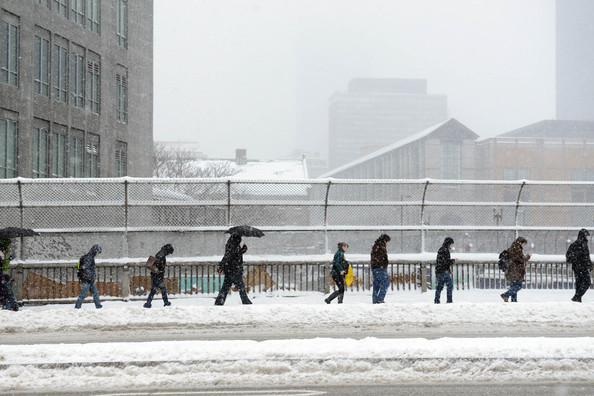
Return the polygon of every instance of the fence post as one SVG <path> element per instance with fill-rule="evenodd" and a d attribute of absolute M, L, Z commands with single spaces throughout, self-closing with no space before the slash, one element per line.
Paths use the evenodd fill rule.
<path fill-rule="evenodd" d="M 14 296 L 16 301 L 22 301 L 23 297 L 24 280 L 23 277 L 23 267 L 20 263 L 12 269 L 11 274 L 12 279 L 14 279 L 14 285 L 13 290 Z"/>
<path fill-rule="evenodd" d="M 329 294 L 330 292 L 330 270 L 327 265 L 323 265 L 324 271 L 324 294 Z"/>
<path fill-rule="evenodd" d="M 426 262 L 422 262 L 420 266 L 421 274 L 421 289 L 422 293 L 426 293 L 427 291 L 427 267 Z"/>
<path fill-rule="evenodd" d="M 122 297 L 124 301 L 129 301 L 130 291 L 130 271 L 129 267 L 126 263 L 123 267 L 122 272 L 121 283 L 122 281 L 122 287 L 121 291 L 122 293 Z"/>

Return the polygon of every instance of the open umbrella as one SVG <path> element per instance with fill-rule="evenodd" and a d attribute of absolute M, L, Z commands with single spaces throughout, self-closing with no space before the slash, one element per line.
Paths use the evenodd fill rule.
<path fill-rule="evenodd" d="M 15 227 L 7 227 L 0 230 L 0 239 L 9 239 L 19 237 L 35 236 L 40 234 L 31 229 Z"/>
<path fill-rule="evenodd" d="M 264 236 L 264 233 L 260 230 L 254 227 L 246 225 L 240 225 L 242 226 L 238 226 L 232 227 L 225 232 L 227 233 L 237 235 L 244 237 L 260 237 Z"/>

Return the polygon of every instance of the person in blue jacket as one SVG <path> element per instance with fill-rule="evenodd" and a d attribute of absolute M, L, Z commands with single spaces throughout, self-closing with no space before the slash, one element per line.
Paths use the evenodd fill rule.
<path fill-rule="evenodd" d="M 81 291 L 74 308 L 80 309 L 83 301 L 90 289 L 92 294 L 95 306 L 98 309 L 102 308 L 97 287 L 95 285 L 96 271 L 95 256 L 101 253 L 102 249 L 99 245 L 93 245 L 89 252 L 80 258 L 80 262 L 79 264 L 82 268 L 80 276 L 80 280 L 82 284 Z"/>
<path fill-rule="evenodd" d="M 332 266 L 331 275 L 338 289 L 333 292 L 329 297 L 324 300 L 329 305 L 333 299 L 338 298 L 338 304 L 342 304 L 345 290 L 345 276 L 348 271 L 348 262 L 344 259 L 344 254 L 348 249 L 348 244 L 344 242 L 338 242 L 338 250 L 335 252 Z"/>

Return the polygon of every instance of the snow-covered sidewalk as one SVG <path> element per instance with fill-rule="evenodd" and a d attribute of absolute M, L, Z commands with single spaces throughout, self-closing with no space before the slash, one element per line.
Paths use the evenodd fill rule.
<path fill-rule="evenodd" d="M 498 290 L 455 291 L 453 304 L 432 305 L 433 294 L 411 291 L 389 292 L 384 305 L 371 305 L 369 293 L 347 294 L 344 305 L 325 305 L 322 294 L 256 295 L 251 306 L 241 306 L 237 294 L 230 296 L 225 307 L 214 307 L 212 296 L 173 299 L 173 306 L 165 308 L 156 302 L 151 310 L 142 308 L 142 302 L 105 301 L 103 310 L 95 310 L 91 302 L 78 311 L 70 305 L 27 307 L 18 312 L 0 311 L 0 332 L 9 340 L 13 337 L 43 335 L 52 338 L 52 343 L 29 345 L 0 345 L 0 393 L 12 391 L 60 391 L 66 382 L 70 391 L 138 389 L 193 389 L 197 387 L 277 385 L 301 385 L 422 382 L 507 382 L 514 381 L 583 382 L 594 383 L 594 338 L 587 336 L 594 325 L 594 292 L 587 292 L 583 304 L 570 303 L 571 290 L 521 290 L 518 304 L 501 302 Z M 112 333 L 124 333 L 135 342 L 101 342 Z M 163 340 L 147 342 L 145 336 L 151 332 L 162 332 Z M 90 336 L 85 342 L 69 342 L 69 337 L 77 333 Z M 217 333 L 227 339 L 215 340 Z"/>

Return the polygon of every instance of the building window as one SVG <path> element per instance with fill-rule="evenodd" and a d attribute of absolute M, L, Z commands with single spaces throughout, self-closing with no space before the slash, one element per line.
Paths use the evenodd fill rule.
<path fill-rule="evenodd" d="M 52 0 L 36 0 L 37 3 L 42 5 L 48 8 L 51 8 L 51 4 L 50 1 Z"/>
<path fill-rule="evenodd" d="M 91 31 L 100 34 L 100 0 L 87 0 L 87 28 Z"/>
<path fill-rule="evenodd" d="M 57 14 L 64 17 L 68 18 L 68 0 L 53 0 L 53 11 Z"/>
<path fill-rule="evenodd" d="M 71 58 L 71 102 L 74 107 L 84 108 L 84 86 L 85 66 L 84 57 L 76 53 L 72 53 Z"/>
<path fill-rule="evenodd" d="M 0 178 L 13 178 L 17 176 L 17 123 L 14 121 L 4 119 L 0 119 Z"/>
<path fill-rule="evenodd" d="M 33 147 L 32 151 L 33 161 L 33 178 L 48 178 L 48 160 L 49 134 L 47 128 L 40 128 L 36 127 L 33 131 Z"/>
<path fill-rule="evenodd" d="M 34 90 L 36 94 L 40 94 L 49 98 L 49 80 L 50 76 L 49 67 L 50 64 L 49 41 L 35 35 L 35 47 L 34 74 L 35 72 L 34 81 Z"/>
<path fill-rule="evenodd" d="M 528 169 L 504 169 L 503 180 L 529 180 L 530 178 L 530 170 Z"/>
<path fill-rule="evenodd" d="M 100 63 L 93 61 L 87 61 L 87 109 L 92 112 L 98 114 L 100 113 Z"/>
<path fill-rule="evenodd" d="M 116 32 L 118 40 L 118 44 L 123 48 L 127 48 L 128 25 L 128 21 L 127 14 L 128 13 L 127 6 L 127 0 L 117 0 L 116 11 L 116 19 L 117 17 L 116 26 Z"/>
<path fill-rule="evenodd" d="M 459 180 L 461 177 L 461 146 L 459 143 L 449 142 L 442 143 L 441 170 L 441 175 L 442 179 L 446 179 Z"/>
<path fill-rule="evenodd" d="M 71 137 L 70 142 L 70 177 L 79 178 L 83 177 L 83 153 L 84 155 L 83 139 L 76 137 Z"/>
<path fill-rule="evenodd" d="M 127 78 L 125 75 L 117 73 L 116 76 L 117 90 L 116 94 L 117 112 L 117 120 L 123 123 L 127 123 L 128 118 L 127 87 Z"/>
<path fill-rule="evenodd" d="M 94 134 L 89 133 L 86 144 L 85 148 L 86 156 L 86 177 L 99 177 L 99 136 Z"/>
<path fill-rule="evenodd" d="M 66 153 L 67 139 L 66 135 L 51 132 L 51 177 L 58 178 L 62 178 L 66 176 Z"/>
<path fill-rule="evenodd" d="M 54 99 L 63 102 L 67 102 L 67 88 L 68 66 L 68 56 L 67 49 L 56 44 L 54 44 L 53 59 L 53 81 Z"/>
<path fill-rule="evenodd" d="M 127 176 L 127 143 L 123 142 L 117 141 L 116 146 L 116 176 L 119 177 Z"/>
<path fill-rule="evenodd" d="M 18 86 L 18 63 L 19 54 L 18 50 L 19 34 L 19 27 L 4 21 L 0 21 L 0 82 L 15 86 Z"/>
<path fill-rule="evenodd" d="M 84 8 L 84 0 L 70 0 L 71 2 L 71 20 L 83 26 L 84 26 L 85 21 Z"/>

